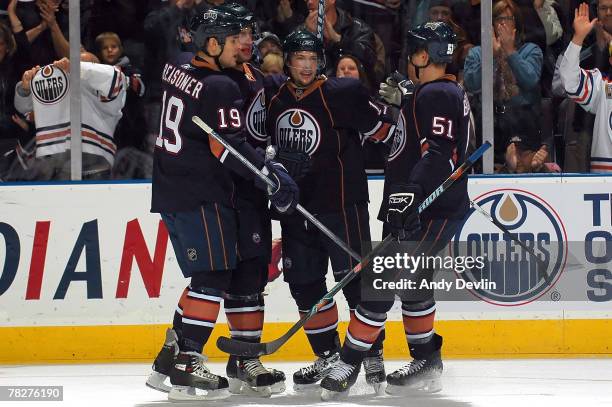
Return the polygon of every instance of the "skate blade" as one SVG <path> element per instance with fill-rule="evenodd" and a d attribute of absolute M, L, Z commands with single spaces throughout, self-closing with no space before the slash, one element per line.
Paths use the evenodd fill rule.
<path fill-rule="evenodd" d="M 348 390 L 341 392 L 332 391 L 324 388 L 322 388 L 321 391 L 321 400 L 323 401 L 327 401 L 342 400 L 347 399 L 349 394 L 349 390 Z"/>
<path fill-rule="evenodd" d="M 168 395 L 168 400 L 174 402 L 183 402 L 203 400 L 219 400 L 228 398 L 231 395 L 227 388 L 215 390 L 206 390 L 196 389 L 202 392 L 198 394 L 195 387 L 173 385 Z"/>
<path fill-rule="evenodd" d="M 264 386 L 254 387 L 250 386 L 245 382 L 238 379 L 232 378 L 228 378 L 229 384 L 229 392 L 233 394 L 265 398 L 271 397 L 272 393 L 271 386 Z"/>
<path fill-rule="evenodd" d="M 419 381 L 409 385 L 398 385 L 388 384 L 385 391 L 387 394 L 396 395 L 414 395 L 436 393 L 442 391 L 442 384 L 441 379 L 437 378 L 427 379 Z"/>
<path fill-rule="evenodd" d="M 273 394 L 278 394 L 283 393 L 286 389 L 286 385 L 285 381 L 279 381 L 281 382 L 274 383 L 274 384 L 270 386 L 271 392 Z"/>
<path fill-rule="evenodd" d="M 169 393 L 171 389 L 171 385 L 166 384 L 165 382 L 168 376 L 158 372 L 153 371 L 149 376 L 145 384 L 148 387 L 161 392 Z"/>
<path fill-rule="evenodd" d="M 376 395 L 377 396 L 381 396 L 386 394 L 385 389 L 386 391 L 387 383 L 386 381 L 382 382 L 369 383 L 372 387 Z"/>

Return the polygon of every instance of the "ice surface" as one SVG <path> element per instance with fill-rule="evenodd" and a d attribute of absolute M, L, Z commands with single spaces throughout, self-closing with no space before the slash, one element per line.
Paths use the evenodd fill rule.
<path fill-rule="evenodd" d="M 590 407 L 612 406 L 612 359 L 530 359 L 526 360 L 446 360 L 443 380 L 444 388 L 442 392 L 426 397 L 401 398 L 388 396 L 374 397 L 362 374 L 351 391 L 349 398 L 340 402 L 321 402 L 318 393 L 295 394 L 290 383 L 292 373 L 305 363 L 279 363 L 269 362 L 264 364 L 284 371 L 288 379 L 288 390 L 283 394 L 264 399 L 235 396 L 223 401 L 175 404 L 167 401 L 166 395 L 145 387 L 144 383 L 150 368 L 149 364 L 48 365 L 42 366 L 0 366 L 0 386 L 64 385 L 64 402 L 0 402 L 0 406 L 35 407 L 69 406 L 90 407 L 155 407 L 215 405 L 219 407 L 232 406 L 319 406 L 348 407 L 368 405 L 378 407 L 392 406 L 423 407 L 527 407 L 555 406 Z M 225 363 L 208 363 L 209 368 L 220 375 L 225 372 Z M 386 363 L 387 373 L 398 368 L 402 363 L 395 361 Z"/>

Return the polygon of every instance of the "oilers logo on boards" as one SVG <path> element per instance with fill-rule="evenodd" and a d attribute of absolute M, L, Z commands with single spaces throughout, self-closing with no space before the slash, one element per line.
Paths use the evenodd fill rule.
<path fill-rule="evenodd" d="M 285 150 L 301 152 L 311 155 L 316 151 L 320 143 L 321 133 L 319 124 L 311 114 L 305 110 L 292 108 L 287 110 L 280 114 L 276 122 L 277 134 L 276 132 L 277 144 L 281 149 Z"/>
<path fill-rule="evenodd" d="M 68 77 L 64 71 L 52 65 L 47 65 L 40 70 L 33 78 L 31 84 L 31 89 L 33 97 L 39 102 L 43 104 L 53 104 L 59 102 L 67 95 L 69 86 Z"/>
<path fill-rule="evenodd" d="M 516 189 L 498 189 L 479 196 L 474 201 L 508 229 L 515 236 L 535 253 L 542 262 L 538 261 L 479 213 L 471 209 L 457 232 L 451 246 L 454 255 L 479 257 L 484 256 L 484 269 L 472 268 L 457 275 L 465 281 L 475 283 L 487 280 L 495 283 L 495 289 L 473 289 L 472 293 L 483 300 L 496 305 L 505 306 L 522 305 L 536 300 L 553 287 L 563 271 L 567 257 L 568 248 L 567 235 L 562 221 L 553 207 L 537 195 L 527 191 Z M 539 267 L 546 267 L 547 283 Z"/>
<path fill-rule="evenodd" d="M 406 123 L 405 118 L 403 112 L 401 112 L 393 137 L 393 141 L 388 158 L 388 161 L 391 162 L 400 155 L 404 148 L 406 144 L 407 135 L 406 132 Z"/>
<path fill-rule="evenodd" d="M 264 91 L 262 88 L 256 95 L 248 109 L 247 114 L 247 127 L 249 132 L 252 137 L 259 141 L 267 141 L 265 128 L 266 112 Z"/>

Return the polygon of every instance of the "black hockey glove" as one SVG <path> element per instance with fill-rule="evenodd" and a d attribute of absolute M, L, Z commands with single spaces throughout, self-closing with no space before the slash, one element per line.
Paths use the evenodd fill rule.
<path fill-rule="evenodd" d="M 256 186 L 267 191 L 269 199 L 278 212 L 286 214 L 291 214 L 299 202 L 299 189 L 297 185 L 287 172 L 284 165 L 272 160 L 266 162 L 262 172 L 272 180 L 276 184 L 275 188 L 270 187 L 257 177 L 255 182 Z"/>
<path fill-rule="evenodd" d="M 386 220 L 390 227 L 392 235 L 399 240 L 409 240 L 411 236 L 421 228 L 418 207 L 422 201 L 423 197 L 422 188 L 416 184 L 395 184 L 390 187 Z"/>
<path fill-rule="evenodd" d="M 296 181 L 301 179 L 308 174 L 312 164 L 309 154 L 301 152 L 297 152 L 278 150 L 276 154 L 275 160 L 281 163 L 287 170 L 290 176 Z"/>

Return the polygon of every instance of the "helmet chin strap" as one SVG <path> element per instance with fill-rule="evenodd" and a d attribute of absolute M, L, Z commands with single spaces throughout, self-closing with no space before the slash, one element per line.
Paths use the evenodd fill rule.
<path fill-rule="evenodd" d="M 420 77 L 420 69 L 423 69 L 429 66 L 431 63 L 430 59 L 428 57 L 427 63 L 424 65 L 417 65 L 412 62 L 412 56 L 410 56 L 409 61 L 410 64 L 415 67 L 415 74 L 417 79 L 421 78 Z"/>
<path fill-rule="evenodd" d="M 221 64 L 220 60 L 220 56 L 222 55 L 224 49 L 224 45 L 225 41 L 220 41 L 217 39 L 217 41 L 220 47 L 221 51 L 218 55 L 215 56 L 210 54 L 208 51 L 207 46 L 206 46 L 202 49 L 205 54 L 210 57 L 215 61 L 215 63 L 219 69 L 223 69 L 224 68 Z M 217 37 L 210 37 L 212 38 L 216 38 Z"/>

